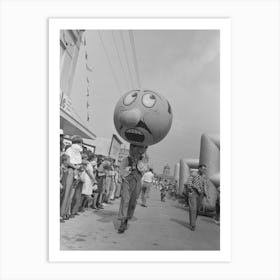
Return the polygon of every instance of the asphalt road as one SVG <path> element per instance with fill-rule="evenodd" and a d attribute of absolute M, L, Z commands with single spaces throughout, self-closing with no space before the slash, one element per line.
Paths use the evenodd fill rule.
<path fill-rule="evenodd" d="M 98 210 L 89 209 L 74 218 L 67 221 L 61 224 L 61 250 L 219 250 L 220 246 L 220 227 L 214 223 L 212 218 L 201 216 L 198 217 L 196 231 L 190 231 L 188 223 L 188 211 L 176 200 L 166 198 L 166 202 L 160 202 L 160 191 L 153 189 L 150 194 L 147 208 L 141 207 L 139 199 L 134 218 L 130 221 L 128 230 L 121 234 L 116 231 L 119 225 L 117 217 L 120 199 L 115 200 L 112 204 L 108 205 L 102 210 Z"/>

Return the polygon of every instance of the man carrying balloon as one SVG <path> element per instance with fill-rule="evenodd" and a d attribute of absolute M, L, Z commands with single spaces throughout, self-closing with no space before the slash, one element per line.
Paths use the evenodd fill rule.
<path fill-rule="evenodd" d="M 123 233 L 127 230 L 128 220 L 132 218 L 137 204 L 137 200 L 140 194 L 141 188 L 141 179 L 143 174 L 148 168 L 147 164 L 143 159 L 148 146 L 152 145 L 159 142 L 166 136 L 170 129 L 172 121 L 172 114 L 171 107 L 168 101 L 160 94 L 150 90 L 132 90 L 120 98 L 115 108 L 114 117 L 114 123 L 117 131 L 123 139 L 130 143 L 129 156 L 123 159 L 119 172 L 122 179 L 121 192 L 121 199 L 118 218 L 122 221 L 117 232 Z"/>

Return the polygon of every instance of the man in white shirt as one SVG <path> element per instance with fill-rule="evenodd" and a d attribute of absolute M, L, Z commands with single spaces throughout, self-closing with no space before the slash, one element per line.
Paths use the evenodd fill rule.
<path fill-rule="evenodd" d="M 148 172 L 144 173 L 144 174 L 141 181 L 142 182 L 142 186 L 141 191 L 142 191 L 141 198 L 142 203 L 141 206 L 143 207 L 147 207 L 146 200 L 147 202 L 147 197 L 151 189 L 154 178 L 153 170 L 151 167 Z"/>
<path fill-rule="evenodd" d="M 68 174 L 67 176 L 65 189 L 64 196 L 62 200 L 60 211 L 60 215 L 65 219 L 68 219 L 70 215 L 70 208 L 72 200 L 74 193 L 73 185 L 74 179 L 74 177 L 77 171 L 76 171 L 82 162 L 82 158 L 81 156 L 83 139 L 79 136 L 73 136 L 71 140 L 72 140 L 72 145 L 65 152 L 69 157 L 70 158 L 68 166 Z"/>

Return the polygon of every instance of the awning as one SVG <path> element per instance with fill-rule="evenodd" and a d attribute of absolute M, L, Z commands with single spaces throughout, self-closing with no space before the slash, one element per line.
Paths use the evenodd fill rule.
<path fill-rule="evenodd" d="M 60 128 L 62 128 L 64 132 L 65 135 L 70 135 L 70 136 L 74 135 L 78 135 L 82 137 L 82 138 L 93 139 L 93 140 L 96 139 L 96 135 L 92 132 L 82 123 L 76 119 L 64 110 L 61 107 L 60 109 Z"/>

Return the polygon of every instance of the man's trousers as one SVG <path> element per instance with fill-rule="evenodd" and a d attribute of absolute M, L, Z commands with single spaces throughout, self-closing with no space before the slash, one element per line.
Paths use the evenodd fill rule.
<path fill-rule="evenodd" d="M 193 227 L 195 227 L 198 214 L 198 212 L 202 204 L 203 194 L 199 194 L 194 188 L 192 192 L 188 192 L 189 213 L 189 217 L 190 225 Z"/>
<path fill-rule="evenodd" d="M 151 187 L 151 183 L 145 182 L 143 182 L 142 187 L 141 196 L 141 200 L 143 205 L 146 205 L 146 201 L 148 196 L 150 192 Z"/>
<path fill-rule="evenodd" d="M 71 203 L 71 214 L 77 214 L 81 205 L 81 197 L 83 185 L 83 182 L 79 181 L 80 182 L 77 182 L 73 197 Z"/>
<path fill-rule="evenodd" d="M 132 218 L 137 204 L 137 200 L 140 194 L 141 190 L 141 175 L 135 174 L 129 174 L 122 183 L 121 190 L 121 199 L 119 211 L 118 218 L 123 221 L 127 219 L 131 219 Z"/>
<path fill-rule="evenodd" d="M 66 176 L 67 176 L 65 182 L 65 187 L 64 194 L 61 200 L 60 209 L 60 216 L 63 217 L 64 215 L 68 214 L 67 209 L 68 211 L 70 197 L 73 183 L 74 179 L 74 171 L 72 168 L 68 168 L 68 172 Z"/>

